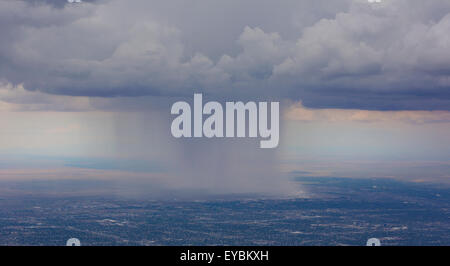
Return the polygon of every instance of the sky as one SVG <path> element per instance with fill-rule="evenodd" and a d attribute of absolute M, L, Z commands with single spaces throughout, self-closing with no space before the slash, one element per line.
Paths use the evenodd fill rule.
<path fill-rule="evenodd" d="M 330 176 L 364 178 L 394 178 L 407 181 L 449 183 L 450 175 L 450 1 L 382 0 L 379 4 L 363 0 L 271 1 L 267 0 L 191 1 L 98 0 L 69 3 L 64 0 L 0 0 L 0 116 L 2 123 L 0 131 L 0 180 L 59 180 L 66 179 L 114 181 L 117 193 L 147 193 L 160 193 L 167 190 L 213 193 L 257 193 L 283 195 L 300 195 L 303 190 L 292 185 L 290 178 L 297 176 Z M 261 150 L 253 139 L 204 140 L 174 139 L 170 133 L 170 106 L 178 100 L 192 101 L 193 93 L 202 93 L 210 100 L 280 101 L 281 113 L 280 146 L 273 150 Z"/>

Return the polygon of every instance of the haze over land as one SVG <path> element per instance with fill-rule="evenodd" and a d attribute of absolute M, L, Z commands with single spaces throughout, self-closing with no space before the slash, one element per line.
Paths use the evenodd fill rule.
<path fill-rule="evenodd" d="M 8 180 L 111 180 L 123 187 L 131 186 L 140 191 L 199 190 L 209 193 L 257 193 L 269 195 L 304 195 L 303 189 L 292 186 L 291 178 L 297 176 L 380 177 L 419 182 L 448 183 L 450 169 L 449 52 L 450 3 L 446 1 L 392 0 L 375 3 L 355 0 L 317 1 L 197 1 L 122 1 L 116 0 L 86 1 L 76 4 L 53 0 L 15 1 L 5 0 L 0 2 L 0 115 L 2 126 L 0 133 L 1 180 Z M 282 113 L 279 149 L 272 151 L 260 151 L 252 140 L 176 140 L 170 136 L 170 105 L 179 100 L 191 101 L 195 92 L 203 93 L 208 100 L 279 101 Z"/>

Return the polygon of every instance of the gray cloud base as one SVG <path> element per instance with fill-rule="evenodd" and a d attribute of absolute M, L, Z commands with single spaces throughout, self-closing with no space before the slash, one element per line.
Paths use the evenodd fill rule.
<path fill-rule="evenodd" d="M 388 110 L 393 109 L 450 109 L 450 34 L 450 2 L 443 0 L 422 1 L 414 0 L 388 0 L 372 5 L 365 1 L 222 1 L 213 4 L 209 1 L 126 1 L 112 0 L 70 5 L 53 4 L 49 1 L 0 1 L 0 79 L 15 84 L 23 83 L 25 88 L 55 94 L 110 97 L 119 96 L 187 96 L 198 90 L 217 97 L 256 97 L 301 99 L 305 106 Z"/>

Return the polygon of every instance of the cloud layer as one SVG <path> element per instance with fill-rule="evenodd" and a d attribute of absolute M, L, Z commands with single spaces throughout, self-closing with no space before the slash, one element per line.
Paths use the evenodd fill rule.
<path fill-rule="evenodd" d="M 219 97 L 254 97 L 259 96 L 300 100 L 308 107 L 389 110 L 450 110 L 450 36 L 450 2 L 443 0 L 424 1 L 412 0 L 387 0 L 377 4 L 354 0 L 320 1 L 226 1 L 218 3 L 200 0 L 189 3 L 182 1 L 122 1 L 116 0 L 87 2 L 76 5 L 62 5 L 56 1 L 0 1 L 0 77 L 4 84 L 22 84 L 26 90 L 36 90 L 53 94 L 112 97 L 117 96 L 187 96 L 198 90 Z"/>
<path fill-rule="evenodd" d="M 401 123 L 421 124 L 426 123 L 450 123 L 450 112 L 446 111 L 373 111 L 353 109 L 312 109 L 304 107 L 301 102 L 298 102 L 289 106 L 284 114 L 284 118 L 290 121 L 313 122 L 358 122 L 363 123 L 382 122 L 394 124 Z"/>

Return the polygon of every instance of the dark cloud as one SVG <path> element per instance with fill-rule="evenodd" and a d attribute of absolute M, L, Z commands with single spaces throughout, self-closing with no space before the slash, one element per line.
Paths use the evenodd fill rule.
<path fill-rule="evenodd" d="M 209 1 L 126 1 L 113 0 L 73 5 L 63 5 L 57 1 L 27 1 L 1 1 L 0 6 L 0 79 L 15 84 L 23 83 L 26 90 L 38 90 L 55 94 L 110 97 L 115 96 L 184 96 L 200 90 L 218 97 L 248 97 L 257 96 L 299 99 L 308 107 L 327 107 L 373 109 L 450 109 L 450 2 L 443 0 L 422 1 L 416 0 L 388 0 L 372 4 L 365 0 L 307 1 L 225 1 L 213 4 Z"/>
<path fill-rule="evenodd" d="M 56 8 L 64 8 L 65 5 L 70 4 L 72 4 L 67 0 L 25 0 L 23 1 L 33 5 L 42 5 L 44 4 L 52 6 Z M 101 0 L 81 0 L 82 2 L 87 3 L 99 2 Z"/>

